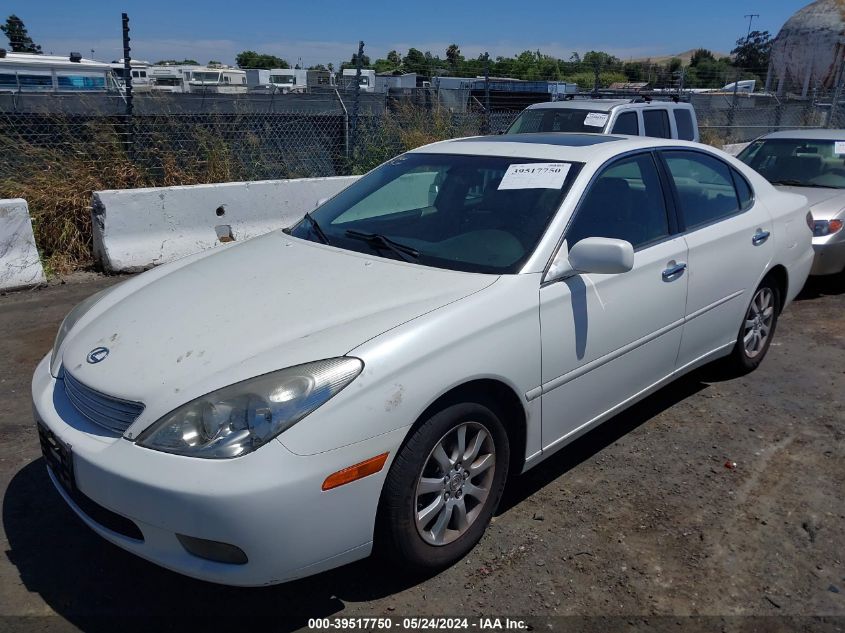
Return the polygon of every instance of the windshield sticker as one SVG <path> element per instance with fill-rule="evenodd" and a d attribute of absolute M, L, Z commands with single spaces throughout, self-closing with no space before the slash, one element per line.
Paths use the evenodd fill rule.
<path fill-rule="evenodd" d="M 529 163 L 527 164 L 511 164 L 508 168 L 499 185 L 497 190 L 530 189 L 561 189 L 568 174 L 571 163 Z"/>
<path fill-rule="evenodd" d="M 845 154 L 845 141 L 835 141 L 834 148 L 834 153 L 838 155 L 842 155 Z"/>
<path fill-rule="evenodd" d="M 597 127 L 604 127 L 608 119 L 609 114 L 595 112 L 591 112 L 586 115 L 584 122 L 584 125 L 588 126 Z"/>

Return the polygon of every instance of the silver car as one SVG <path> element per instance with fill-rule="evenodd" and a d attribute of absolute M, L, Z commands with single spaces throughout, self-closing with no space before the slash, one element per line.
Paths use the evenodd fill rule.
<path fill-rule="evenodd" d="M 810 275 L 831 275 L 845 272 L 845 231 L 842 226 L 845 221 L 845 130 L 814 129 L 810 130 L 790 130 L 771 133 L 755 140 L 739 154 L 738 158 L 756 170 L 774 185 L 783 190 L 802 194 L 808 199 L 814 220 L 813 233 L 813 247 L 816 254 Z"/>

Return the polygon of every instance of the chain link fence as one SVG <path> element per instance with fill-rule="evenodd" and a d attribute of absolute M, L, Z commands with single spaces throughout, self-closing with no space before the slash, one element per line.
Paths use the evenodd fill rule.
<path fill-rule="evenodd" d="M 0 95 L 0 198 L 24 197 L 34 217 L 37 242 L 50 270 L 70 270 L 91 261 L 90 198 L 94 190 L 304 177 L 320 177 L 363 173 L 408 149 L 447 138 L 504 132 L 528 103 L 549 100 L 549 95 L 497 95 L 492 100 L 477 94 L 450 95 L 447 108 L 437 90 L 427 88 L 396 93 L 359 93 L 328 90 L 296 95 L 136 94 L 132 116 L 128 116 L 122 95 Z M 775 129 L 825 127 L 845 124 L 845 108 L 831 109 L 831 95 L 794 98 L 723 92 L 691 95 L 690 99 L 696 109 L 703 141 L 716 145 L 747 141 Z"/>

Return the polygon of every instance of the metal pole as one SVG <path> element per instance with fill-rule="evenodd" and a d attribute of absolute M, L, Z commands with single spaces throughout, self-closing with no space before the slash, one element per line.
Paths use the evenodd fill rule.
<path fill-rule="evenodd" d="M 133 142 L 132 135 L 133 99 L 132 88 L 131 63 L 131 55 L 129 30 L 129 18 L 127 13 L 122 13 L 122 32 L 123 46 L 125 101 L 124 136 L 124 145 L 128 154 L 131 154 Z"/>
<path fill-rule="evenodd" d="M 490 117 L 490 101 L 489 78 L 489 53 L 485 52 L 484 83 L 485 98 L 483 127 L 482 132 L 484 134 L 489 134 L 491 130 Z"/>
<path fill-rule="evenodd" d="M 836 120 L 836 113 L 839 106 L 839 102 L 842 94 L 843 86 L 843 80 L 845 80 L 845 72 L 843 72 L 843 48 L 839 46 L 839 53 L 837 63 L 838 67 L 837 72 L 837 82 L 836 87 L 831 104 L 831 107 L 825 128 L 829 128 L 833 127 Z"/>
<path fill-rule="evenodd" d="M 360 83 L 364 45 L 364 41 L 359 41 L 358 52 L 356 58 L 356 77 L 353 96 L 353 109 L 350 128 L 350 139 L 348 152 L 351 158 L 354 158 L 357 141 L 357 134 L 360 94 Z"/>
<path fill-rule="evenodd" d="M 126 114 L 131 117 L 133 113 L 132 78 L 131 73 L 131 55 L 129 30 L 129 18 L 126 13 L 122 13 L 122 27 L 123 49 L 123 55 L 125 79 Z"/>

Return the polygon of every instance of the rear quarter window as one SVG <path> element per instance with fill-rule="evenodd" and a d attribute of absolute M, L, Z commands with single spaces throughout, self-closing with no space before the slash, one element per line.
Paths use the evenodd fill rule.
<path fill-rule="evenodd" d="M 690 111 L 684 108 L 676 108 L 674 111 L 675 121 L 679 139 L 691 141 L 694 140 L 694 128 Z"/>

